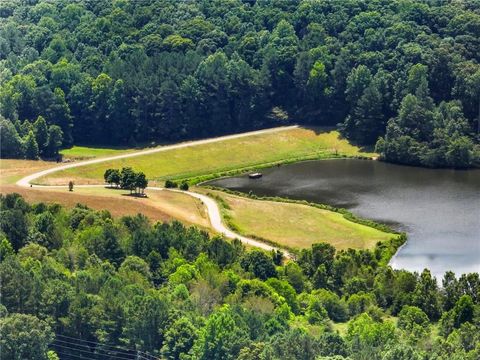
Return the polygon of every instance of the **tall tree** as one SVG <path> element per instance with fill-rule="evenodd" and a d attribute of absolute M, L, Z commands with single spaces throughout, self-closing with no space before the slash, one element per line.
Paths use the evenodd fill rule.
<path fill-rule="evenodd" d="M 58 156 L 59 150 L 64 142 L 64 134 L 60 127 L 61 126 L 54 125 L 50 125 L 49 129 L 48 130 L 48 136 L 49 140 L 48 143 L 47 154 L 50 156 Z"/>
<path fill-rule="evenodd" d="M 45 155 L 46 152 L 49 145 L 49 133 L 47 124 L 45 120 L 42 116 L 39 116 L 33 125 L 33 129 L 35 134 L 35 138 L 37 142 L 39 149 L 41 155 Z"/>
<path fill-rule="evenodd" d="M 0 331 L 3 335 L 0 339 L 0 343 L 2 350 L 2 357 L 9 359 L 21 359 L 44 360 L 48 360 L 47 355 L 48 345 L 53 341 L 53 333 L 47 323 L 32 315 L 20 314 L 12 314 L 9 316 L 0 318 Z"/>
<path fill-rule="evenodd" d="M 14 125 L 9 121 L 0 116 L 0 151 L 3 158 L 23 158 L 24 152 L 22 141 L 16 130 Z"/>
<path fill-rule="evenodd" d="M 35 139 L 35 135 L 34 135 L 33 131 L 30 131 L 28 135 L 26 137 L 24 141 L 25 156 L 27 159 L 34 160 L 38 159 L 39 155 L 39 148 Z"/>

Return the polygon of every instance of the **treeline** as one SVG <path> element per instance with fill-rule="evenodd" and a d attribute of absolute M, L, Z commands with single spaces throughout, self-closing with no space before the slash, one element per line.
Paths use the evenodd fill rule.
<path fill-rule="evenodd" d="M 13 1 L 0 3 L 0 113 L 12 122 L 36 119 L 40 115 L 63 130 L 65 147 L 74 143 L 107 144 L 129 144 L 207 136 L 293 122 L 340 126 L 345 135 L 361 145 L 374 145 L 381 136 L 378 148 L 384 158 L 391 161 L 431 166 L 470 166 L 478 160 L 478 135 L 480 111 L 480 46 L 479 42 L 480 6 L 477 2 L 405 1 L 264 0 L 260 1 L 221 0 L 179 2 L 175 0 L 50 2 L 40 0 L 31 2 Z"/>
<path fill-rule="evenodd" d="M 282 254 L 245 249 L 239 241 L 231 242 L 177 222 L 152 224 L 142 215 L 113 219 L 107 211 L 95 211 L 80 205 L 68 210 L 57 205 L 28 204 L 17 194 L 0 196 L 0 278 L 2 286 L 2 302 L 0 306 L 0 342 L 3 358 L 40 360 L 89 358 L 94 360 L 123 358 L 132 360 L 145 352 L 166 359 L 217 359 L 268 360 L 273 359 L 342 360 L 477 360 L 480 356 L 480 280 L 478 274 L 463 275 L 458 279 L 451 271 L 444 276 L 441 289 L 428 270 L 418 274 L 381 265 L 388 244 L 380 245 L 373 251 L 337 251 L 329 245 L 320 243 L 300 252 L 297 260 L 282 264 Z"/>
<path fill-rule="evenodd" d="M 124 167 L 120 170 L 116 169 L 107 169 L 104 174 L 104 181 L 111 186 L 115 183 L 115 186 L 120 188 L 130 190 L 130 193 L 135 192 L 135 194 L 143 194 L 145 189 L 148 185 L 148 180 L 143 172 L 136 172 L 130 167 Z"/>
<path fill-rule="evenodd" d="M 3 158 L 14 158 L 36 160 L 40 157 L 45 158 L 54 158 L 58 157 L 58 152 L 63 143 L 63 132 L 59 126 L 55 125 L 48 126 L 44 118 L 40 115 L 36 121 L 32 123 L 26 120 L 21 123 L 18 121 L 14 124 L 0 116 L 0 153 Z"/>

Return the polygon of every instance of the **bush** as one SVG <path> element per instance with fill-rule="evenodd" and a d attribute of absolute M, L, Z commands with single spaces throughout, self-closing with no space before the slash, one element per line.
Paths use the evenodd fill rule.
<path fill-rule="evenodd" d="M 180 186 L 180 189 L 184 191 L 188 191 L 189 190 L 189 186 L 187 182 L 183 182 Z"/>
<path fill-rule="evenodd" d="M 179 185 L 175 182 L 171 180 L 166 180 L 165 184 L 165 188 L 177 188 L 178 186 Z"/>

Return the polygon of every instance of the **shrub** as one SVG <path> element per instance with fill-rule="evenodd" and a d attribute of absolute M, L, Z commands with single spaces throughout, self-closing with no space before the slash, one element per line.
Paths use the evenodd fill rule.
<path fill-rule="evenodd" d="M 189 190 L 189 186 L 187 182 L 183 182 L 180 186 L 180 189 L 184 191 L 188 191 Z"/>
<path fill-rule="evenodd" d="M 165 188 L 177 188 L 178 186 L 179 185 L 175 182 L 171 180 L 166 180 L 165 184 Z"/>

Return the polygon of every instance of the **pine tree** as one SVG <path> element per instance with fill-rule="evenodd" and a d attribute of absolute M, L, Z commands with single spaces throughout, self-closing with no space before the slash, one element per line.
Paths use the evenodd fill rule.
<path fill-rule="evenodd" d="M 47 153 L 50 156 L 57 156 L 59 150 L 62 145 L 64 135 L 60 127 L 56 125 L 51 125 L 48 130 L 49 138 L 48 144 Z"/>
<path fill-rule="evenodd" d="M 45 120 L 42 116 L 39 116 L 33 125 L 33 129 L 35 136 L 36 141 L 38 145 L 40 154 L 44 155 L 46 154 L 49 143 L 49 133 L 46 121 Z"/>
<path fill-rule="evenodd" d="M 37 160 L 39 156 L 39 150 L 38 145 L 35 139 L 35 137 L 33 131 L 30 131 L 29 133 L 24 140 L 25 154 L 26 159 L 35 160 Z"/>

